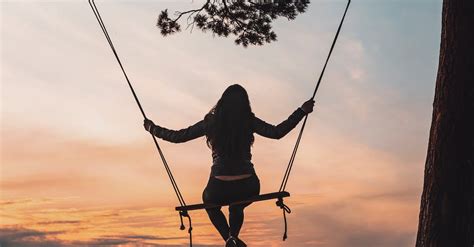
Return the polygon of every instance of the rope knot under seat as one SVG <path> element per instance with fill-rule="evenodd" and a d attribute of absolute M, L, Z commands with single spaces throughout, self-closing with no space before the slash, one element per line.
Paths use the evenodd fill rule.
<path fill-rule="evenodd" d="M 284 229 L 283 240 L 284 242 L 287 238 L 287 228 L 288 228 L 287 224 L 286 213 L 291 213 L 291 209 L 284 203 L 283 198 L 279 197 L 276 203 L 277 206 L 281 208 L 283 212 L 284 224 Z"/>
<path fill-rule="evenodd" d="M 276 205 L 286 212 L 287 213 L 291 213 L 291 209 L 284 203 L 283 198 L 278 198 L 277 203 L 276 201 Z"/>
<path fill-rule="evenodd" d="M 190 216 L 186 210 L 182 210 L 184 211 L 179 211 L 180 220 L 181 224 L 180 226 L 180 230 L 185 230 L 186 228 L 183 222 L 183 217 L 189 218 L 188 219 L 189 225 L 188 230 L 190 243 L 190 247 L 192 247 L 192 230 L 193 230 L 191 217 Z"/>

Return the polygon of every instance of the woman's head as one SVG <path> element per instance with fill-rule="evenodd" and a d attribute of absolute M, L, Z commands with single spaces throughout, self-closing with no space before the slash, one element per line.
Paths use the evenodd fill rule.
<path fill-rule="evenodd" d="M 235 84 L 230 86 L 225 90 L 217 103 L 210 112 L 213 121 L 207 137 L 207 143 L 219 152 L 219 154 L 232 158 L 238 158 L 246 151 L 247 147 L 253 143 L 254 139 L 252 129 L 252 122 L 254 114 L 252 112 L 248 95 L 245 89 L 241 85 Z"/>
<path fill-rule="evenodd" d="M 223 93 L 221 97 L 216 106 L 220 106 L 224 107 L 229 110 L 236 111 L 242 111 L 250 114 L 251 110 L 249 98 L 247 92 L 241 85 L 237 84 L 232 84 L 234 85 L 229 86 Z"/>

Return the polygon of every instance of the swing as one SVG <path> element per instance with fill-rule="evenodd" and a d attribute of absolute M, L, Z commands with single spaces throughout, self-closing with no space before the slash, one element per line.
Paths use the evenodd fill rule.
<path fill-rule="evenodd" d="M 263 194 L 249 198 L 243 201 L 232 202 L 227 204 L 194 204 L 190 205 L 186 204 L 163 153 L 154 135 L 150 133 L 161 159 L 180 204 L 180 206 L 175 207 L 175 210 L 179 212 L 181 225 L 180 226 L 181 231 L 186 229 L 183 222 L 183 217 L 188 218 L 189 225 L 188 229 L 190 245 L 192 247 L 192 222 L 188 211 L 206 209 L 223 206 L 227 206 L 253 202 L 263 201 L 277 199 L 276 205 L 282 209 L 284 220 L 284 228 L 283 241 L 287 239 L 287 226 L 286 213 L 291 213 L 291 209 L 285 204 L 283 198 L 290 196 L 290 193 L 285 190 L 294 162 L 296 155 L 307 121 L 308 115 L 306 115 L 300 130 L 282 181 L 278 192 Z M 124 68 L 107 30 L 94 0 L 88 0 L 90 6 L 101 28 L 112 51 L 120 67 L 135 100 L 143 117 L 147 119 L 146 115 Z M 348 0 L 345 10 L 337 30 L 324 65 L 321 72 L 312 95 L 311 99 L 314 100 L 333 50 L 338 37 L 347 12 L 352 0 Z"/>

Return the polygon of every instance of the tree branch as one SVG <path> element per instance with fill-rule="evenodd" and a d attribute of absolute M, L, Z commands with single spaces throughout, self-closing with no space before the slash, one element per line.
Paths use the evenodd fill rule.
<path fill-rule="evenodd" d="M 196 12 L 198 12 L 198 13 L 204 9 L 210 2 L 210 0 L 207 0 L 205 4 L 200 8 L 198 9 L 190 10 L 183 12 L 178 12 L 177 11 L 178 17 L 171 21 L 176 22 L 184 15 L 189 13 L 193 13 L 191 15 Z"/>

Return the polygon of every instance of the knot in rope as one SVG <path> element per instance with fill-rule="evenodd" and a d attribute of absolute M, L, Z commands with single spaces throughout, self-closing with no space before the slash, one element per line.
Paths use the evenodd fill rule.
<path fill-rule="evenodd" d="M 279 198 L 276 203 L 276 205 L 286 212 L 287 213 L 291 213 L 291 209 L 284 203 L 283 198 Z"/>
<path fill-rule="evenodd" d="M 185 230 L 186 228 L 183 222 L 183 217 L 184 217 L 188 218 L 189 228 L 188 226 L 189 239 L 190 243 L 190 247 L 192 247 L 192 230 L 193 230 L 191 217 L 190 216 L 186 210 L 182 210 L 184 211 L 180 211 L 179 213 L 181 225 L 180 226 L 180 230 Z"/>
<path fill-rule="evenodd" d="M 287 224 L 286 213 L 291 213 L 291 209 L 284 203 L 283 198 L 278 198 L 276 205 L 282 209 L 284 221 L 284 229 L 283 240 L 284 242 L 287 238 L 287 232 L 288 226 Z"/>

